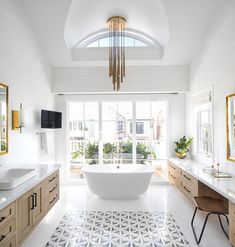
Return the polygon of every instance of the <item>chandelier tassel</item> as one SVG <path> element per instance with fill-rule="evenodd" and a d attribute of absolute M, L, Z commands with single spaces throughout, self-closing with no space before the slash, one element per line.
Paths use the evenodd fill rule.
<path fill-rule="evenodd" d="M 125 76 L 125 39 L 124 31 L 126 22 L 125 18 L 119 16 L 115 16 L 110 18 L 109 18 L 107 22 L 109 30 L 109 76 L 112 77 L 113 89 L 117 91 L 121 90 L 120 89 L 120 85 L 123 81 L 123 77 Z"/>

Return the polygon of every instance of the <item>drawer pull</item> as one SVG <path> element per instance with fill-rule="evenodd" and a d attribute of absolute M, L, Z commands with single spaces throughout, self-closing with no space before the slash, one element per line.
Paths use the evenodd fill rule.
<path fill-rule="evenodd" d="M 5 217 L 0 217 L 0 222 L 1 222 L 7 218 Z"/>
<path fill-rule="evenodd" d="M 51 193 L 57 188 L 57 184 L 48 192 Z"/>
<path fill-rule="evenodd" d="M 48 182 L 51 182 L 57 178 L 57 175 L 52 178 L 48 180 L 50 181 Z"/>
<path fill-rule="evenodd" d="M 175 170 L 177 168 L 172 166 L 170 167 L 173 168 Z"/>
<path fill-rule="evenodd" d="M 0 240 L 0 242 L 7 236 L 5 235 L 1 235 Z"/>
<path fill-rule="evenodd" d="M 29 209 L 33 210 L 34 208 L 35 203 L 34 202 L 34 195 L 31 195 L 30 198 L 32 199 L 31 208 Z"/>
<path fill-rule="evenodd" d="M 51 204 L 56 200 L 57 196 L 57 195 L 52 199 L 53 200 L 48 203 Z"/>
<path fill-rule="evenodd" d="M 183 175 L 187 180 L 191 181 L 191 179 L 185 175 Z"/>
<path fill-rule="evenodd" d="M 177 178 L 172 175 L 170 176 L 174 179 L 175 179 Z"/>
<path fill-rule="evenodd" d="M 192 192 L 185 187 L 185 186 L 183 187 L 188 193 Z"/>
<path fill-rule="evenodd" d="M 34 199 L 34 205 L 32 206 L 37 207 L 37 193 L 33 193 Z"/>

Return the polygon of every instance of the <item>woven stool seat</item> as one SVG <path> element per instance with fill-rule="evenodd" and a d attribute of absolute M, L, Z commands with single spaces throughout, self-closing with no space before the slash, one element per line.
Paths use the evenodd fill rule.
<path fill-rule="evenodd" d="M 223 201 L 222 200 L 209 197 L 194 197 L 194 198 L 196 205 L 200 210 L 208 212 L 212 212 L 224 214 L 228 214 L 228 208 L 225 206 Z"/>
<path fill-rule="evenodd" d="M 205 197 L 194 197 L 194 199 L 196 206 L 191 222 L 191 225 L 195 239 L 197 244 L 199 244 L 202 238 L 208 218 L 211 214 L 214 214 L 218 216 L 219 222 L 222 229 L 227 238 L 228 238 L 228 234 L 226 232 L 222 223 L 221 216 L 224 216 L 228 224 L 229 224 L 229 221 L 227 216 L 228 212 L 228 207 L 224 204 L 223 200 L 217 199 L 211 197 L 207 197 L 203 196 Z M 196 213 L 198 209 L 202 211 L 208 212 L 205 220 L 198 240 L 194 227 L 194 220 Z"/>

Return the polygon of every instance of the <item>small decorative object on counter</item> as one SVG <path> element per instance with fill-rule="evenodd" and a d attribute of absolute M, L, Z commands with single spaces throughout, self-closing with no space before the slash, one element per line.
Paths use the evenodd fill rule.
<path fill-rule="evenodd" d="M 187 153 L 189 150 L 193 140 L 193 138 L 191 137 L 186 138 L 184 135 L 179 141 L 175 142 L 176 146 L 175 153 L 176 151 L 176 156 L 180 158 L 180 159 L 184 159 L 187 155 Z"/>

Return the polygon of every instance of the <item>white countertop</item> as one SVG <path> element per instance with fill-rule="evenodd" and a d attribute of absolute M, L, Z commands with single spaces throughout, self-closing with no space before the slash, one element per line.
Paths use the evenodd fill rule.
<path fill-rule="evenodd" d="M 28 191 L 41 182 L 47 177 L 60 168 L 60 165 L 51 165 L 43 164 L 39 164 L 37 165 L 24 167 L 24 168 L 28 168 L 35 169 L 37 175 L 30 179 L 24 183 L 11 190 L 1 190 L 0 193 L 0 210 L 7 206 L 22 195 Z"/>
<path fill-rule="evenodd" d="M 174 158 L 172 158 L 168 160 L 180 168 L 211 188 L 228 199 L 234 203 L 235 203 L 235 163 L 233 168 L 231 164 L 221 167 L 221 171 L 227 172 L 231 174 L 233 178 L 216 178 L 204 172 L 203 169 L 207 167 L 210 167 L 210 165 L 206 165 L 193 160 Z"/>

